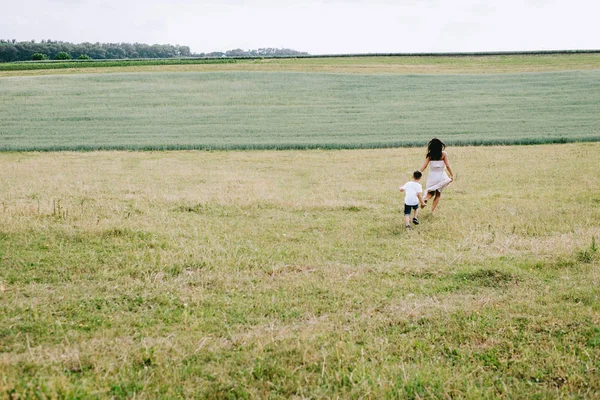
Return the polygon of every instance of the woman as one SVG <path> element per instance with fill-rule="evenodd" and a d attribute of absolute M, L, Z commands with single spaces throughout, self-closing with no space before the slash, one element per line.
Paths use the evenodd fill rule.
<path fill-rule="evenodd" d="M 434 198 L 431 212 L 433 214 L 440 200 L 442 191 L 454 180 L 453 173 L 449 162 L 447 153 L 444 150 L 446 146 L 442 141 L 437 138 L 433 138 L 428 144 L 428 150 L 424 164 L 420 169 L 422 173 L 430 163 L 430 171 L 427 178 L 425 191 L 427 192 L 424 202 L 427 204 L 429 199 Z M 446 167 L 450 176 L 448 176 L 445 171 L 444 171 Z"/>

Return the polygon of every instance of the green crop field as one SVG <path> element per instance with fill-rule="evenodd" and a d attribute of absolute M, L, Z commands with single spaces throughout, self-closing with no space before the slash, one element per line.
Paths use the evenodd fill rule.
<path fill-rule="evenodd" d="M 101 68 L 116 68 L 129 67 L 152 66 L 203 64 L 220 64 L 235 63 L 237 60 L 229 59 L 161 59 L 157 60 L 147 59 L 141 59 L 137 60 L 91 60 L 51 61 L 0 63 L 0 71 L 20 71 L 43 70 L 70 69 Z"/>
<path fill-rule="evenodd" d="M 572 141 L 592 141 L 600 139 L 600 70 L 510 74 L 461 75 L 351 74 L 276 72 L 209 72 L 91 74 L 0 78 L 0 150 L 180 149 L 327 148 L 362 148 L 422 145 L 432 136 L 441 136 L 450 144 L 485 144 L 546 143 Z"/>

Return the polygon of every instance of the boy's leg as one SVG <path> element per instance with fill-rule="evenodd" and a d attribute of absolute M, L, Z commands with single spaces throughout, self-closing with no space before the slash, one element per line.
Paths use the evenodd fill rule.
<path fill-rule="evenodd" d="M 410 221 L 411 207 L 405 204 L 404 207 L 405 226 L 408 228 L 410 228 Z"/>
<path fill-rule="evenodd" d="M 414 216 L 413 220 L 412 220 L 415 225 L 417 225 L 419 224 L 418 217 L 417 219 L 419 212 L 419 206 L 417 206 L 417 207 L 414 211 Z"/>

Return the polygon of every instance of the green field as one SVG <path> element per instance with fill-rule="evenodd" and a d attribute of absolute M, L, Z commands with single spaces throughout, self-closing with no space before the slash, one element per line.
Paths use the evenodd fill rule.
<path fill-rule="evenodd" d="M 97 68 L 112 68 L 149 66 L 153 66 L 201 64 L 219 64 L 236 63 L 235 59 L 162 59 L 158 60 L 146 59 L 141 59 L 137 60 L 87 60 L 83 61 L 79 60 L 63 61 L 48 61 L 0 63 L 0 71 L 22 71 L 41 70 L 74 69 Z"/>
<path fill-rule="evenodd" d="M 257 60 L 223 64 L 147 65 L 0 72 L 0 262 L 0 398 L 210 398 L 329 399 L 333 398 L 490 399 L 600 399 L 600 176 L 598 168 L 600 129 L 600 54 L 478 57 L 354 57 L 335 59 Z M 444 139 L 456 179 L 445 192 L 435 216 L 423 209 L 420 226 L 405 230 L 398 189 L 423 162 L 426 142 L 435 135 Z M 288 149 L 280 151 L 64 151 L 100 149 Z M 531 146 L 454 146 L 511 143 Z M 364 148 L 416 145 L 420 148 Z"/>
<path fill-rule="evenodd" d="M 462 74 L 539 72 L 593 70 L 600 69 L 600 51 L 572 54 L 526 54 L 439 56 L 353 56 L 331 57 L 246 59 L 205 59 L 121 60 L 105 60 L 58 62 L 28 62 L 0 64 L 0 76 L 10 76 L 52 74 L 60 74 L 168 71 L 174 72 L 191 71 L 278 71 L 343 73 L 371 74 L 376 73 L 429 74 L 433 73 Z"/>
<path fill-rule="evenodd" d="M 541 146 L 451 147 L 447 150 L 458 179 L 445 192 L 435 217 L 425 208 L 419 226 L 407 233 L 400 210 L 402 199 L 397 189 L 423 160 L 424 148 L 335 151 L 0 153 L 0 398 L 342 398 L 591 399 L 600 397 L 600 177 L 597 160 L 600 142 Z"/>
<path fill-rule="evenodd" d="M 543 73 L 431 75 L 298 73 L 292 72 L 208 72 L 90 74 L 0 78 L 0 150 L 182 149 L 224 149 L 365 148 L 422 145 L 432 136 L 442 136 L 449 144 L 487 144 L 546 143 L 572 141 L 594 141 L 600 139 L 600 70 Z"/>

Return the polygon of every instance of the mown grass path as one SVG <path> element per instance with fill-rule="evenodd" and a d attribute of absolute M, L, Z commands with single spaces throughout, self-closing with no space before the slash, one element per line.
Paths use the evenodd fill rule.
<path fill-rule="evenodd" d="M 74 75 L 0 78 L 0 150 L 177 149 L 328 148 L 363 148 L 421 145 L 434 136 L 444 137 L 447 142 L 457 144 L 542 143 L 579 140 L 587 141 L 600 139 L 600 70 L 563 72 L 484 75 L 412 75 L 384 74 L 368 75 L 278 72 L 148 73 Z"/>

